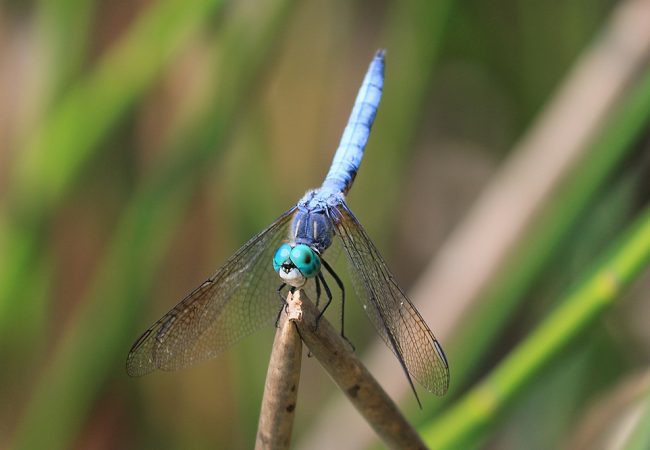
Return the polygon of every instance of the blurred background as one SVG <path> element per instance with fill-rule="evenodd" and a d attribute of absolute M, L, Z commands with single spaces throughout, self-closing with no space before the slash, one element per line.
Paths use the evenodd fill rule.
<path fill-rule="evenodd" d="M 142 0 L 127 2 L 80 0 L 0 1 L 0 449 L 161 449 L 252 448 L 274 328 L 261 330 L 209 362 L 182 371 L 129 379 L 123 365 L 132 342 L 149 326 L 217 268 L 252 235 L 266 226 L 324 178 L 369 61 L 377 48 L 387 48 L 385 92 L 364 159 L 348 202 L 447 351 L 452 383 L 447 397 L 437 398 L 420 389 L 425 409 L 419 411 L 391 352 L 381 344 L 356 302 L 350 301 L 347 328 L 359 354 L 434 448 L 618 448 L 632 441 L 650 449 L 646 435 L 650 389 L 650 302 L 644 256 L 609 302 L 594 306 L 581 322 L 557 330 L 566 339 L 553 343 L 523 379 L 508 381 L 487 415 L 443 446 L 426 435 L 503 362 L 585 282 L 597 261 L 605 262 L 647 203 L 650 101 L 650 9 L 647 1 L 574 0 L 569 2 L 483 1 L 296 1 Z M 376 444 L 374 436 L 313 358 L 305 355 L 294 432 L 295 448 L 361 448 Z"/>

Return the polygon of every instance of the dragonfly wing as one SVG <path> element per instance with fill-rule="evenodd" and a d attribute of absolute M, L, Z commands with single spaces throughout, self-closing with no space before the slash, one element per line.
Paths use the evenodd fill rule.
<path fill-rule="evenodd" d="M 282 215 L 270 226 L 252 238 L 219 269 L 212 276 L 180 302 L 152 326 L 135 342 L 127 358 L 127 373 L 132 376 L 141 376 L 156 369 L 175 370 L 214 357 L 223 350 L 276 318 L 282 304 L 276 288 L 282 283 L 272 266 L 272 257 L 278 246 L 287 238 L 289 226 L 295 207 Z"/>
<path fill-rule="evenodd" d="M 439 343 L 417 310 L 398 285 L 383 259 L 363 228 L 344 202 L 330 211 L 337 233 L 343 244 L 355 283 L 355 289 L 366 313 L 382 338 L 411 376 L 428 390 L 438 395 L 442 395 L 447 391 L 449 382 L 449 373 L 447 360 Z"/>

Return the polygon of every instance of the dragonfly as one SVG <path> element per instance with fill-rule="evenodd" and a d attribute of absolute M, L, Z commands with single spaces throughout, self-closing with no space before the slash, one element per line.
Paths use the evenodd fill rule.
<path fill-rule="evenodd" d="M 127 374 L 139 377 L 155 370 L 175 370 L 212 358 L 241 339 L 277 319 L 285 304 L 284 290 L 308 289 L 315 293 L 317 306 L 324 291 L 327 301 L 319 312 L 319 320 L 334 298 L 330 283 L 336 284 L 341 293 L 341 334 L 344 338 L 345 285 L 326 258 L 326 251 L 336 243 L 346 255 L 347 267 L 363 308 L 378 333 L 397 358 L 419 403 L 413 380 L 417 380 L 426 390 L 443 396 L 449 386 L 449 365 L 442 347 L 413 304 L 401 289 L 380 253 L 345 201 L 359 168 L 381 98 L 384 80 L 385 52 L 379 49 L 370 63 L 332 163 L 321 187 L 307 192 L 300 200 L 265 229 L 245 243 L 224 265 L 155 323 L 134 343 L 127 357 Z"/>

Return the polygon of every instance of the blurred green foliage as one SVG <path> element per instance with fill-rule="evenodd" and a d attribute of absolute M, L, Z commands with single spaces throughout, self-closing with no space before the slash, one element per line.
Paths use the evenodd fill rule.
<path fill-rule="evenodd" d="M 87 0 L 0 2 L 0 361 L 0 448 L 251 448 L 273 329 L 257 334 L 210 363 L 182 372 L 128 380 L 122 365 L 132 340 L 250 237 L 323 179 L 368 60 L 378 46 L 388 48 L 384 97 L 363 164 L 348 202 L 395 270 L 398 279 L 413 281 L 478 195 L 518 138 L 524 134 L 583 50 L 605 24 L 615 2 L 582 0 L 560 3 L 511 0 L 460 2 L 333 2 L 178 0 L 98 2 Z M 448 349 L 454 377 L 452 394 L 412 420 L 431 424 L 440 408 L 473 408 L 457 399 L 548 315 L 568 307 L 560 294 L 579 279 L 612 238 L 624 232 L 647 199 L 647 132 L 650 97 L 647 75 L 634 86 L 593 143 L 590 152 L 518 252 L 516 260 L 455 334 L 460 337 Z M 570 439 L 590 403 L 628 374 L 647 366 L 650 353 L 626 350 L 646 346 L 650 336 L 620 319 L 648 313 L 641 291 L 614 308 L 610 318 L 589 321 L 587 340 L 574 325 L 573 342 L 540 365 L 525 365 L 525 382 L 505 377 L 508 406 L 468 438 L 475 447 L 489 441 L 501 448 L 553 448 Z M 337 392 L 315 363 L 304 363 L 296 431 L 308 430 L 327 400 Z M 353 305 L 348 326 L 356 343 L 375 337 L 365 318 Z M 641 449 L 648 436 L 639 430 L 633 437 Z M 512 429 L 539 431 L 523 436 Z"/>
<path fill-rule="evenodd" d="M 445 414 L 423 432 L 427 442 L 432 448 L 448 449 L 465 448 L 481 439 L 482 431 L 489 427 L 506 405 L 520 390 L 525 388 L 556 353 L 560 353 L 573 339 L 598 318 L 605 308 L 610 307 L 620 294 L 647 266 L 650 261 L 650 208 L 646 210 L 619 242 L 615 242 L 590 273 L 575 287 L 545 321 L 518 346 L 489 377 L 474 388 Z"/>

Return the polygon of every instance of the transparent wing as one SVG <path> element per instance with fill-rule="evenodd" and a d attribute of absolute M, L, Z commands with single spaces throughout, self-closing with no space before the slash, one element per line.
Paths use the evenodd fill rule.
<path fill-rule="evenodd" d="M 358 296 L 367 315 L 384 341 L 393 351 L 404 368 L 426 389 L 438 395 L 442 395 L 448 390 L 449 378 L 448 363 L 439 343 L 419 313 L 398 285 L 378 251 L 358 221 L 344 203 L 330 210 L 330 214 L 347 255 Z"/>
<path fill-rule="evenodd" d="M 272 257 L 280 243 L 287 238 L 287 232 L 295 207 L 278 218 L 273 224 L 251 239 L 214 274 L 160 319 L 135 342 L 127 358 L 127 373 L 132 376 L 141 376 L 156 369 L 175 370 L 214 357 L 223 350 L 276 318 L 283 304 L 276 290 L 282 282 L 272 268 Z"/>

